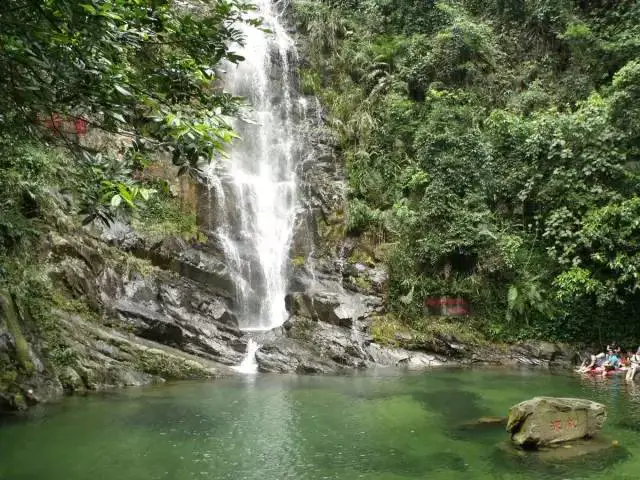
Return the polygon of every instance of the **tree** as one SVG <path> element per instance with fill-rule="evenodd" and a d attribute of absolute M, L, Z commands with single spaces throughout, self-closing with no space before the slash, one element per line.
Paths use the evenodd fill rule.
<path fill-rule="evenodd" d="M 0 8 L 0 68 L 4 90 L 0 100 L 0 128 L 5 134 L 43 140 L 44 133 L 38 124 L 38 119 L 49 119 L 56 134 L 56 117 L 84 118 L 91 127 L 132 137 L 133 143 L 123 169 L 134 167 L 133 157 L 139 160 L 154 152 L 168 152 L 182 173 L 196 174 L 200 165 L 223 153 L 225 145 L 235 137 L 226 116 L 236 112 L 239 100 L 224 92 L 217 86 L 216 68 L 221 61 L 235 63 L 243 59 L 232 50 L 243 41 L 238 25 L 250 6 L 236 0 L 225 0 L 182 7 L 172 0 L 6 0 Z M 101 171 L 92 181 L 104 182 L 101 189 L 90 188 L 84 196 L 90 199 L 89 220 L 100 218 L 108 222 L 113 207 L 133 205 L 134 197 L 147 195 L 130 181 L 108 178 L 107 165 L 92 152 L 85 151 L 58 135 L 58 140 L 76 155 L 75 171 L 79 175 Z"/>

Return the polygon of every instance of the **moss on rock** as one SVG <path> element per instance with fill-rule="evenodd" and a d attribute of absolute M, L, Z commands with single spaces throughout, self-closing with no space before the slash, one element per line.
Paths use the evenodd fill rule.
<path fill-rule="evenodd" d="M 171 355 L 161 350 L 152 348 L 139 352 L 136 366 L 142 371 L 150 374 L 159 376 L 166 379 L 184 379 L 212 377 L 215 373 L 197 361 Z"/>
<path fill-rule="evenodd" d="M 371 328 L 371 334 L 375 342 L 384 345 L 397 346 L 399 345 L 398 334 L 405 332 L 409 332 L 408 328 L 400 323 L 393 315 L 375 316 Z"/>
<path fill-rule="evenodd" d="M 34 366 L 31 357 L 28 343 L 22 331 L 19 320 L 17 309 L 10 295 L 0 291 L 0 318 L 13 338 L 15 346 L 15 352 L 16 360 L 20 369 L 24 370 L 25 373 L 30 374 L 34 371 Z"/>

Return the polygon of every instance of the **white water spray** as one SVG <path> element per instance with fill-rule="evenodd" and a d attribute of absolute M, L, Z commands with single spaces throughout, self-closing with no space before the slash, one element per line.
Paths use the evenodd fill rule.
<path fill-rule="evenodd" d="M 261 347 L 259 344 L 252 339 L 248 339 L 247 348 L 246 354 L 240 365 L 232 367 L 236 372 L 247 374 L 252 374 L 257 373 L 258 369 L 258 364 L 255 357 L 256 353 Z"/>
<path fill-rule="evenodd" d="M 235 310 L 242 330 L 267 330 L 282 325 L 287 317 L 284 300 L 287 287 L 287 275 L 290 245 L 292 240 L 297 202 L 295 165 L 299 156 L 297 151 L 299 140 L 296 123 L 301 117 L 301 106 L 293 83 L 296 52 L 292 39 L 288 36 L 279 19 L 280 13 L 270 0 L 257 0 L 257 14 L 271 33 L 252 27 L 243 27 L 247 42 L 239 53 L 246 58 L 237 66 L 230 66 L 223 78 L 226 89 L 236 95 L 246 98 L 251 107 L 243 116 L 251 121 L 236 121 L 234 127 L 241 137 L 232 147 L 229 161 L 212 169 L 209 187 L 217 191 L 210 197 L 215 204 L 211 207 L 216 218 L 213 230 L 236 286 Z"/>

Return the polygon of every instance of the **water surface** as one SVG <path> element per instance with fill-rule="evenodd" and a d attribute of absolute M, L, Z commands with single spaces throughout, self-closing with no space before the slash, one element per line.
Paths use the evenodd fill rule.
<path fill-rule="evenodd" d="M 27 416 L 4 421 L 0 427 L 0 480 L 150 480 L 159 479 L 302 480 L 503 479 L 636 479 L 640 473 L 640 388 L 629 388 L 622 379 L 581 379 L 570 374 L 553 375 L 539 371 L 467 370 L 436 370 L 420 374 L 385 374 L 338 377 L 316 377 L 259 375 L 201 383 L 186 383 L 123 391 L 106 395 L 70 398 L 59 404 L 30 411 Z M 513 403 L 541 394 L 589 398 L 607 404 L 610 410 L 604 436 L 619 441 L 623 447 L 585 461 L 555 464 L 505 453 L 498 447 L 508 436 L 501 428 L 469 429 L 464 424 L 480 416 L 504 415 Z"/>

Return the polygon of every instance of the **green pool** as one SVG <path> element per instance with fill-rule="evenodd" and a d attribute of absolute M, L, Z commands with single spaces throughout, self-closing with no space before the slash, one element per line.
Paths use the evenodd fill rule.
<path fill-rule="evenodd" d="M 636 479 L 640 473 L 640 387 L 627 386 L 622 379 L 579 378 L 570 374 L 551 374 L 539 370 L 515 371 L 493 370 L 435 370 L 420 374 L 382 373 L 357 376 L 331 377 L 257 375 L 202 383 L 183 383 L 93 396 L 70 398 L 54 406 L 33 410 L 23 417 L 3 420 L 0 426 L 0 480 L 144 480 L 167 479 L 293 480 L 510 479 Z M 506 453 L 498 447 L 508 436 L 501 428 L 469 428 L 463 424 L 481 416 L 504 415 L 513 403 L 541 394 L 589 398 L 609 405 L 609 419 L 603 435 L 622 444 L 605 454 L 576 462 L 553 463 Z"/>

